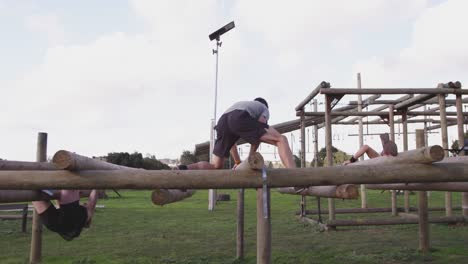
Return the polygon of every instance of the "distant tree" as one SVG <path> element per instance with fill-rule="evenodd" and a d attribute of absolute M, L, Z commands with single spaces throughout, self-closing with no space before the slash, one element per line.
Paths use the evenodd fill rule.
<path fill-rule="evenodd" d="M 186 165 L 198 162 L 199 161 L 195 154 L 190 151 L 186 150 L 181 154 L 180 159 L 180 163 L 184 165 Z"/>
<path fill-rule="evenodd" d="M 466 144 L 468 140 L 467 141 L 468 137 L 468 131 L 466 132 L 465 132 L 464 136 L 465 140 L 465 144 L 463 144 L 460 146 L 458 142 L 458 140 L 452 141 L 451 149 L 456 150 L 457 150 L 462 147 Z"/>
<path fill-rule="evenodd" d="M 273 163 L 270 161 L 268 164 L 268 168 L 271 168 L 269 169 L 274 168 Z"/>
<path fill-rule="evenodd" d="M 301 160 L 297 155 L 293 155 L 294 162 L 297 168 L 298 166 L 298 168 L 301 167 Z"/>
<path fill-rule="evenodd" d="M 345 152 L 338 149 L 332 146 L 333 160 L 335 165 L 343 163 L 343 162 L 351 157 L 351 156 L 346 154 Z M 326 158 L 326 148 L 324 147 L 319 151 L 318 156 L 314 158 L 311 163 L 311 166 L 314 166 L 315 160 L 315 158 L 317 158 L 317 162 L 319 167 L 324 166 Z"/>
<path fill-rule="evenodd" d="M 148 156 L 144 158 L 142 154 L 137 152 L 130 154 L 127 152 L 114 152 L 112 153 L 108 153 L 107 157 L 105 157 L 108 162 L 119 165 L 135 168 L 141 168 L 149 170 L 155 170 L 170 169 L 170 167 L 156 159 L 155 155 L 151 156 Z"/>

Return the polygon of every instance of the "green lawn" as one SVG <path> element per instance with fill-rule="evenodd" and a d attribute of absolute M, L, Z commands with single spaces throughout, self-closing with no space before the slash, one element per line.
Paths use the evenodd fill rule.
<path fill-rule="evenodd" d="M 92 227 L 84 231 L 79 238 L 71 242 L 64 241 L 60 236 L 45 230 L 43 241 L 43 263 L 256 263 L 256 220 L 255 191 L 246 190 L 245 229 L 246 249 L 246 259 L 242 261 L 235 261 L 236 237 L 236 190 L 222 192 L 230 193 L 232 200 L 228 202 L 220 202 L 214 212 L 207 211 L 207 191 L 199 191 L 191 199 L 161 207 L 152 205 L 149 191 L 122 191 L 124 198 L 118 198 L 110 191 L 110 199 L 98 201 L 106 208 L 98 208 Z M 303 224 L 298 221 L 293 213 L 299 209 L 300 197 L 272 192 L 272 235 L 273 263 L 468 263 L 468 226 L 431 225 L 431 245 L 433 249 L 430 254 L 425 255 L 418 253 L 418 225 L 395 226 L 338 228 L 338 231 L 320 232 L 316 227 Z M 30 226 L 27 234 L 21 234 L 19 221 L 0 221 L 0 263 L 27 263 L 29 254 Z M 388 207 L 390 199 L 389 192 L 371 191 L 368 195 L 369 207 Z M 337 215 L 337 219 L 347 219 L 369 217 L 390 217 L 390 213 L 378 214 Z M 432 192 L 430 198 L 430 206 L 443 206 L 443 193 Z M 360 206 L 360 201 L 346 201 L 336 200 L 336 208 L 355 208 Z M 308 198 L 309 209 L 316 208 L 316 198 Z M 460 206 L 460 193 L 454 193 L 454 206 Z M 411 206 L 416 206 L 416 195 L 411 195 Z M 430 214 L 443 215 L 444 211 Z M 404 199 L 399 195 L 400 206 Z M 321 204 L 326 207 L 326 198 Z M 461 211 L 454 211 L 458 216 Z"/>

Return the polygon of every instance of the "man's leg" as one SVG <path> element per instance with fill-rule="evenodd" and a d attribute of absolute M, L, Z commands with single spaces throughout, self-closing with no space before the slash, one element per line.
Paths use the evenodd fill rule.
<path fill-rule="evenodd" d="M 38 214 L 41 214 L 47 210 L 52 204 L 50 201 L 33 201 L 32 203 L 35 209 Z"/>
<path fill-rule="evenodd" d="M 270 127 L 265 129 L 266 133 L 260 138 L 260 141 L 273 145 L 277 146 L 278 148 L 278 152 L 281 160 L 284 166 L 288 168 L 296 168 L 296 165 L 293 159 L 293 155 L 289 146 L 287 138 L 279 133 L 277 130 L 272 127 Z"/>
<path fill-rule="evenodd" d="M 365 152 L 370 159 L 375 158 L 380 156 L 376 151 L 369 146 L 368 145 L 364 145 L 352 156 L 356 159 L 357 159 L 363 155 Z"/>
<path fill-rule="evenodd" d="M 88 198 L 88 200 L 85 206 L 87 210 L 87 220 L 85 226 L 85 227 L 89 227 L 90 225 L 95 212 L 95 209 L 98 198 L 98 191 L 96 190 L 92 190 Z"/>
<path fill-rule="evenodd" d="M 80 200 L 80 197 L 79 190 L 60 190 L 60 198 L 58 199 L 58 203 L 61 204 L 68 204 Z"/>

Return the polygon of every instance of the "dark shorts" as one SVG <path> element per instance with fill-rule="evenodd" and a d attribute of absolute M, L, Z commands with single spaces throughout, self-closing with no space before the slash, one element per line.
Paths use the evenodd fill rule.
<path fill-rule="evenodd" d="M 260 142 L 260 138 L 266 133 L 265 129 L 269 127 L 267 124 L 262 123 L 251 117 L 247 111 L 241 110 L 235 110 L 233 111 L 222 115 L 219 120 L 216 126 L 217 138 L 214 146 L 213 153 L 219 157 L 229 157 L 231 147 L 241 138 L 253 145 L 258 145 Z"/>
<path fill-rule="evenodd" d="M 69 241 L 79 236 L 87 220 L 87 211 L 86 207 L 80 205 L 78 200 L 72 203 L 60 205 L 58 209 L 52 204 L 48 207 L 49 208 L 40 215 L 42 222 L 48 229 L 61 235 L 65 240 Z"/>

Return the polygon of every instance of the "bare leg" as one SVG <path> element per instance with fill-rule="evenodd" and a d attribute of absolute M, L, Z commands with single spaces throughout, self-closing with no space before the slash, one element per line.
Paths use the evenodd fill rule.
<path fill-rule="evenodd" d="M 278 147 L 278 152 L 281 160 L 284 166 L 288 168 L 297 168 L 293 159 L 293 155 L 289 146 L 287 138 L 279 133 L 277 130 L 272 127 L 270 127 L 266 129 L 267 133 L 263 135 L 260 139 L 261 141 Z"/>
<path fill-rule="evenodd" d="M 89 227 L 90 225 L 95 212 L 95 209 L 98 197 L 98 191 L 96 190 L 92 190 L 88 199 L 88 201 L 85 206 L 87 210 L 87 220 L 85 226 L 85 227 Z"/>
<path fill-rule="evenodd" d="M 370 159 L 375 158 L 380 156 L 376 151 L 369 146 L 368 145 L 364 145 L 352 156 L 356 159 L 357 159 L 363 155 L 365 152 Z"/>
<path fill-rule="evenodd" d="M 61 204 L 68 204 L 80 200 L 79 190 L 61 190 L 60 193 L 60 198 L 58 199 L 58 203 Z"/>
<path fill-rule="evenodd" d="M 53 204 L 49 201 L 33 201 L 32 203 L 35 209 L 38 214 L 41 214 L 47 210 Z"/>

